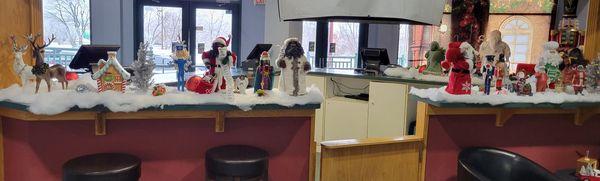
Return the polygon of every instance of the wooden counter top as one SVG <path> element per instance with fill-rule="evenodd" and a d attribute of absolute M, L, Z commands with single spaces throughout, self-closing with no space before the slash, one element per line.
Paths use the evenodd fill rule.
<path fill-rule="evenodd" d="M 533 103 L 512 103 L 497 105 L 483 104 L 461 103 L 440 102 L 418 97 L 419 96 L 411 95 L 420 102 L 420 105 L 428 107 L 427 112 L 428 115 L 496 115 L 496 126 L 501 127 L 514 115 L 523 114 L 574 114 L 574 124 L 580 126 L 582 125 L 593 116 L 600 113 L 600 103 L 582 102 L 568 102 L 560 104 L 546 103 L 535 104 Z"/>
<path fill-rule="evenodd" d="M 37 115 L 28 111 L 28 106 L 21 104 L 5 101 L 0 101 L 0 118 L 3 117 L 11 118 L 23 121 L 42 121 L 46 122 L 59 121 L 85 121 L 94 120 L 96 124 L 96 135 L 102 135 L 106 134 L 106 120 L 141 120 L 164 119 L 214 119 L 216 123 L 215 126 L 215 132 L 224 132 L 225 118 L 278 117 L 314 117 L 315 109 L 319 108 L 321 104 L 312 104 L 300 105 L 289 107 L 273 104 L 254 105 L 250 111 L 244 111 L 233 105 L 206 104 L 200 105 L 166 105 L 161 107 L 149 108 L 134 112 L 112 112 L 103 106 L 98 106 L 88 109 L 83 109 L 75 107 L 66 112 L 54 115 Z"/>
<path fill-rule="evenodd" d="M 349 69 L 337 69 L 317 68 L 319 69 L 311 70 L 307 75 L 320 76 L 325 76 L 338 77 L 351 78 L 371 80 L 401 83 L 423 84 L 430 85 L 446 85 L 448 82 L 429 81 L 425 80 L 409 79 L 398 77 L 389 76 L 381 75 L 372 75 L 368 74 L 358 73 L 353 70 Z"/>

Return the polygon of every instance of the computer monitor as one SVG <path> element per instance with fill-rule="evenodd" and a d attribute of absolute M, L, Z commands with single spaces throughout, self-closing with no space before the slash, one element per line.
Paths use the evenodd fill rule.
<path fill-rule="evenodd" d="M 247 57 L 246 60 L 259 59 L 263 51 L 269 51 L 272 46 L 272 44 L 256 44 L 252 51 L 250 53 Z"/>
<path fill-rule="evenodd" d="M 92 64 L 97 64 L 100 59 L 108 59 L 107 51 L 118 51 L 121 47 L 117 45 L 82 45 L 78 51 L 69 65 L 70 69 L 87 69 L 86 71 L 92 71 Z"/>
<path fill-rule="evenodd" d="M 387 51 L 387 49 L 383 48 L 363 48 L 360 53 L 361 59 L 363 63 L 363 68 L 367 69 L 368 70 L 379 70 L 380 65 L 388 65 L 390 64 L 389 57 Z"/>

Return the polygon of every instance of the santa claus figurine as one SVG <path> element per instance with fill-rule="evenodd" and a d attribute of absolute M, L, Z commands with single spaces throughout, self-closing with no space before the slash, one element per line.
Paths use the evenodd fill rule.
<path fill-rule="evenodd" d="M 575 95 L 580 94 L 584 95 L 583 94 L 582 92 L 585 87 L 586 75 L 585 69 L 583 65 L 578 65 L 576 74 L 574 75 L 572 80 L 572 84 L 574 91 Z"/>
<path fill-rule="evenodd" d="M 205 65 L 208 69 L 205 75 L 209 75 L 215 78 L 212 83 L 216 86 L 220 86 L 220 89 L 226 89 L 226 85 L 231 83 L 233 88 L 233 77 L 230 82 L 228 84 L 226 78 L 229 76 L 223 74 L 231 75 L 230 68 L 234 65 L 237 58 L 236 54 L 232 52 L 227 50 L 230 42 L 230 36 L 228 40 L 223 37 L 218 37 L 213 41 L 211 50 L 202 53 L 202 58 Z M 228 67 L 218 67 L 222 65 Z M 218 91 L 215 86 L 214 91 Z M 217 77 L 221 77 L 220 79 L 216 79 Z M 218 72 L 222 75 L 217 75 Z"/>
<path fill-rule="evenodd" d="M 563 60 L 557 50 L 559 46 L 558 42 L 551 41 L 544 44 L 544 51 L 540 57 L 539 61 L 535 68 L 536 72 L 540 72 L 542 69 L 546 73 L 548 77 L 549 87 L 553 89 L 558 80 L 561 75 L 559 68 L 559 66 Z"/>
<path fill-rule="evenodd" d="M 473 47 L 469 43 L 465 42 L 451 42 L 449 46 L 445 56 L 446 60 L 442 62 L 442 66 L 446 69 L 451 68 L 449 75 L 449 80 L 448 85 L 445 89 L 447 93 L 458 95 L 467 94 L 471 94 L 471 75 L 473 64 L 473 60 L 475 52 Z"/>
<path fill-rule="evenodd" d="M 280 53 L 279 57 L 277 61 L 277 66 L 281 69 L 281 73 L 279 85 L 279 90 L 284 92 L 292 96 L 296 96 L 306 94 L 306 89 L 305 78 L 307 73 L 311 68 L 310 64 L 305 57 L 303 48 L 297 38 L 290 38 L 285 40 Z"/>

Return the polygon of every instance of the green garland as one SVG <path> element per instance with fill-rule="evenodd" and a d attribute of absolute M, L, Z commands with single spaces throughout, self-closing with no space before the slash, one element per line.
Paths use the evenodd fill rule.
<path fill-rule="evenodd" d="M 46 63 L 42 63 L 44 64 L 38 65 L 33 66 L 31 72 L 35 75 L 41 75 L 45 74 L 48 69 L 49 69 L 49 65 Z"/>

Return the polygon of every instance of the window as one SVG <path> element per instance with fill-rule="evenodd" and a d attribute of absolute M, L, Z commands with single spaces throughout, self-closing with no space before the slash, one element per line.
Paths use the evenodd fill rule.
<path fill-rule="evenodd" d="M 532 28 L 527 18 L 522 16 L 513 16 L 509 18 L 501 25 L 502 39 L 504 41 L 508 44 L 511 50 L 510 65 L 511 72 L 516 71 L 516 64 L 521 63 L 528 63 L 528 60 L 530 60 Z"/>
<path fill-rule="evenodd" d="M 305 51 L 305 55 L 312 66 L 314 67 L 316 66 L 315 62 L 316 46 L 316 37 L 317 23 L 314 21 L 303 21 L 302 38 L 302 46 L 304 47 Z"/>
<path fill-rule="evenodd" d="M 53 33 L 56 37 L 56 40 L 46 48 L 45 57 L 45 61 L 50 64 L 61 64 L 67 67 L 80 46 L 90 44 L 90 15 L 89 0 L 43 0 L 43 25 L 45 40 L 47 40 Z"/>
<path fill-rule="evenodd" d="M 414 67 L 427 64 L 424 57 L 425 53 L 429 50 L 430 42 L 434 39 L 434 35 L 437 31 L 435 26 L 412 25 L 400 24 L 399 29 L 398 59 L 395 63 L 404 67 Z"/>
<path fill-rule="evenodd" d="M 357 68 L 358 60 L 359 39 L 359 35 L 360 23 L 340 22 L 330 22 L 328 30 L 328 39 L 327 68 L 350 69 Z"/>
<path fill-rule="evenodd" d="M 154 59 L 156 66 L 155 73 L 167 73 L 169 72 L 174 73 L 175 71 L 174 67 L 168 65 L 172 61 L 171 57 L 173 44 L 181 39 L 182 29 L 182 8 L 176 7 L 146 6 L 144 6 L 143 11 L 144 20 L 143 29 L 143 33 L 144 41 L 150 44 L 149 48 L 150 54 Z"/>

